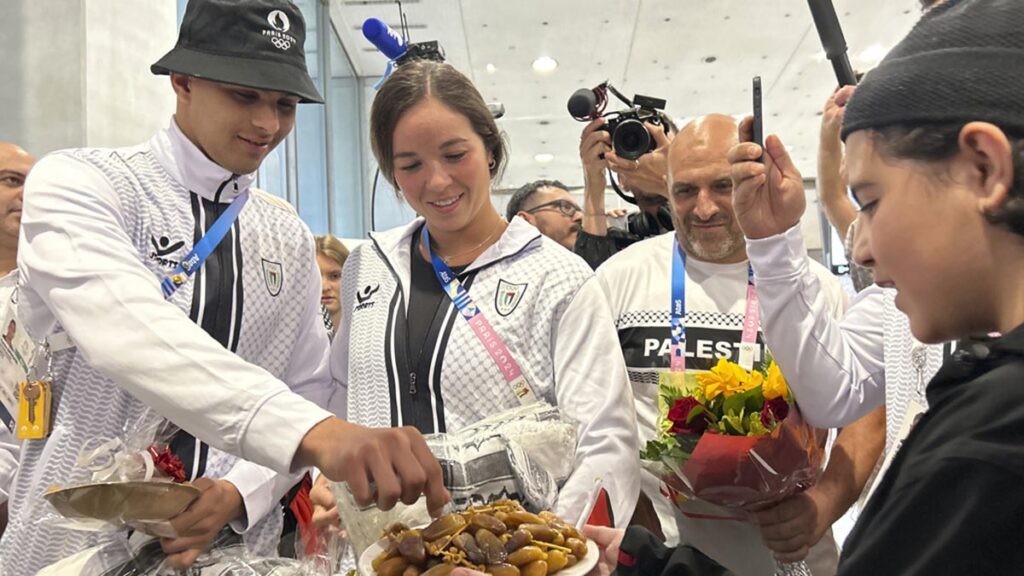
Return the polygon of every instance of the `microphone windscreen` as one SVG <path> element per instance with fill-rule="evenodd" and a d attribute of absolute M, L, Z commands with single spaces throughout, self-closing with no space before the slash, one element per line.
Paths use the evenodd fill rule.
<path fill-rule="evenodd" d="M 405 39 L 385 23 L 379 19 L 375 18 L 368 18 L 362 25 L 363 36 L 392 61 L 404 55 L 407 49 L 407 43 Z"/>
<path fill-rule="evenodd" d="M 568 110 L 571 116 L 578 119 L 583 118 L 588 118 L 595 110 L 597 103 L 597 97 L 593 90 L 588 88 L 582 88 L 574 92 L 568 101 Z"/>

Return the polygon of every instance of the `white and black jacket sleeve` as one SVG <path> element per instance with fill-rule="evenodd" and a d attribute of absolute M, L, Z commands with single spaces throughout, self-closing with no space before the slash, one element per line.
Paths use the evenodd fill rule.
<path fill-rule="evenodd" d="M 75 342 L 81 354 L 98 371 L 148 405 L 210 445 L 281 472 L 290 472 L 295 452 L 307 431 L 331 414 L 290 391 L 287 386 L 264 369 L 248 363 L 228 351 L 174 306 L 163 299 L 155 276 L 142 265 L 125 230 L 119 198 L 105 177 L 87 164 L 67 156 L 55 155 L 39 161 L 26 185 L 18 261 L 23 286 L 21 308 L 30 312 L 50 311 L 25 317 L 45 318 L 27 327 L 35 337 L 47 335 L 58 322 Z"/>
<path fill-rule="evenodd" d="M 553 326 L 554 356 L 557 402 L 560 409 L 580 423 L 575 469 L 561 490 L 555 511 L 573 523 L 583 513 L 597 477 L 601 477 L 608 493 L 616 526 L 625 527 L 632 516 L 640 491 L 639 442 L 633 398 L 609 305 L 596 277 L 590 277 L 579 289 L 569 303 L 560 319 Z"/>
<path fill-rule="evenodd" d="M 883 294 L 879 287 L 873 286 L 859 293 L 841 321 L 836 318 L 820 281 L 811 270 L 799 226 L 795 226 L 783 234 L 759 240 L 747 240 L 747 251 L 755 274 L 766 343 L 785 374 L 808 422 L 820 427 L 839 427 L 847 425 L 885 402 L 885 379 L 883 349 Z"/>

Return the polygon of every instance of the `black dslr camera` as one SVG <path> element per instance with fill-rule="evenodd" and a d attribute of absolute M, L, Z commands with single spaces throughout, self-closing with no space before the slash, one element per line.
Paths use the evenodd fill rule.
<path fill-rule="evenodd" d="M 658 110 L 664 110 L 667 102 L 663 99 L 637 95 L 631 101 L 606 82 L 592 89 L 584 88 L 576 91 L 568 100 L 568 111 L 578 121 L 588 121 L 604 116 L 608 119 L 603 129 L 611 134 L 613 149 L 619 157 L 629 160 L 635 160 L 644 154 L 654 150 L 656 146 L 655 140 L 648 131 L 645 122 L 664 127 Z M 631 108 L 624 110 L 604 113 L 608 100 L 608 90 Z"/>

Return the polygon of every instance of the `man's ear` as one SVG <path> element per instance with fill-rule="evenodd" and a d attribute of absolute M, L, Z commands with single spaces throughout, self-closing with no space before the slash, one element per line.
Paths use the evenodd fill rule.
<path fill-rule="evenodd" d="M 525 220 L 532 225 L 536 226 L 536 219 L 535 215 L 529 213 L 521 210 L 516 215 L 521 217 Z"/>
<path fill-rule="evenodd" d="M 191 84 L 192 78 L 186 75 L 174 73 L 170 73 L 170 81 L 174 90 L 178 100 L 186 102 L 190 101 L 191 97 Z"/>
<path fill-rule="evenodd" d="M 959 140 L 961 168 L 968 172 L 968 181 L 977 196 L 978 209 L 984 214 L 998 211 L 1008 199 L 1014 180 L 1013 147 L 1006 135 L 999 127 L 987 122 L 972 122 L 965 125 L 960 131 Z"/>

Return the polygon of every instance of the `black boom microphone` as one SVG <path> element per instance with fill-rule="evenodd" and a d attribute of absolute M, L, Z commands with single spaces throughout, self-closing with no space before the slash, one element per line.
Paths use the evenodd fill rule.
<path fill-rule="evenodd" d="M 847 85 L 857 85 L 857 80 L 847 56 L 847 46 L 832 0 L 808 0 L 813 19 L 825 53 L 832 65 L 840 87 Z"/>

